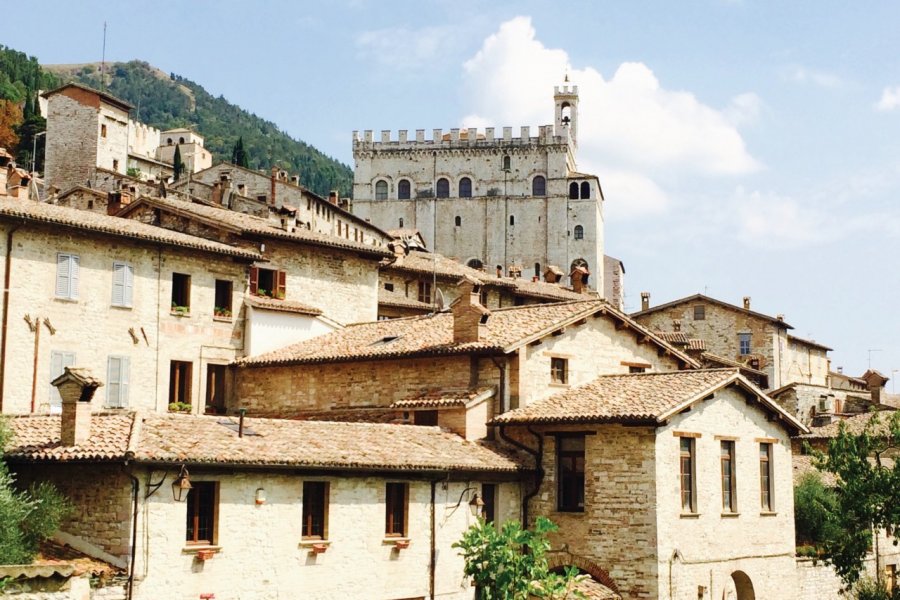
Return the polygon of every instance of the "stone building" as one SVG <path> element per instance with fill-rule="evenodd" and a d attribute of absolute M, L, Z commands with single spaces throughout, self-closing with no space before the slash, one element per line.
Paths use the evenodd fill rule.
<path fill-rule="evenodd" d="M 556 264 L 568 276 L 576 266 L 585 266 L 590 275 L 589 286 L 604 292 L 603 194 L 597 176 L 580 173 L 577 167 L 578 86 L 555 87 L 555 124 L 539 127 L 535 136 L 529 127 L 523 127 L 513 136 L 513 127 L 489 128 L 482 132 L 472 129 L 433 130 L 431 139 L 426 139 L 424 130 L 417 130 L 413 139 L 405 129 L 395 134 L 384 130 L 376 140 L 371 130 L 353 133 L 354 176 L 352 212 L 384 229 L 413 228 L 420 231 L 429 249 L 453 259 L 492 272 L 498 267 L 507 275 L 517 271 L 527 278 L 541 277 L 546 267 Z"/>
<path fill-rule="evenodd" d="M 651 307 L 649 292 L 642 295 L 642 310 L 631 314 L 635 320 L 654 331 L 683 331 L 690 337 L 704 340 L 708 353 L 766 373 L 770 388 L 776 389 L 793 382 L 827 386 L 830 361 L 826 353 L 832 349 L 819 343 L 788 334 L 794 328 L 785 321 L 782 314 L 774 317 L 750 310 L 750 297 L 745 297 L 741 307 L 700 294 Z"/>
<path fill-rule="evenodd" d="M 163 131 L 159 135 L 159 143 L 155 151 L 157 160 L 170 165 L 174 164 L 175 149 L 178 148 L 187 173 L 196 173 L 212 167 L 212 154 L 204 148 L 204 138 L 191 130 L 184 128 L 177 128 Z"/>

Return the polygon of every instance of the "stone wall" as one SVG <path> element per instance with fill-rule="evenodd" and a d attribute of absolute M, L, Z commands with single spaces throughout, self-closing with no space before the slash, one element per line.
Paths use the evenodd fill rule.
<path fill-rule="evenodd" d="M 784 383 L 796 382 L 814 385 L 824 386 L 828 385 L 829 361 L 826 350 L 787 338 L 788 342 L 784 354 Z"/>
<path fill-rule="evenodd" d="M 45 181 L 48 186 L 54 186 L 63 191 L 74 185 L 84 185 L 92 176 L 97 160 L 99 130 L 99 106 L 89 104 L 91 99 L 86 93 L 78 94 L 74 98 L 61 93 L 48 98 L 47 133 L 45 157 Z"/>
<path fill-rule="evenodd" d="M 59 576 L 49 577 L 20 578 L 7 582 L 2 592 L 4 596 L 12 597 L 18 600 L 126 600 L 127 596 L 126 592 L 127 582 L 121 577 L 102 586 L 93 586 L 90 577 L 86 575 L 64 577 Z M 2 567 L 0 567 L 0 576 L 2 576 Z"/>

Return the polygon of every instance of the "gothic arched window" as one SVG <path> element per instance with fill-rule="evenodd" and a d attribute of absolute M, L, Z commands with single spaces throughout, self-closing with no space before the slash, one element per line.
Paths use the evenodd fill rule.
<path fill-rule="evenodd" d="M 446 178 L 439 178 L 436 183 L 436 196 L 439 198 L 449 198 L 450 193 L 450 189 L 449 180 Z"/>
<path fill-rule="evenodd" d="M 456 216 L 455 219 L 455 225 L 456 227 L 460 227 L 461 225 L 461 218 L 460 216 Z"/>
<path fill-rule="evenodd" d="M 468 198 L 472 197 L 472 180 L 467 177 L 463 177 L 459 182 L 459 197 L 464 198 Z"/>
<path fill-rule="evenodd" d="M 502 160 L 502 170 L 505 171 L 510 171 L 511 169 L 511 158 L 509 155 L 505 155 Z"/>
<path fill-rule="evenodd" d="M 569 199 L 578 199 L 579 187 L 577 182 L 572 182 L 569 187 Z"/>
<path fill-rule="evenodd" d="M 387 181 L 383 180 L 378 180 L 375 185 L 375 200 L 386 200 L 388 197 L 388 186 Z"/>
<path fill-rule="evenodd" d="M 406 179 L 401 179 L 398 184 L 398 199 L 407 200 L 411 198 L 411 186 L 410 181 Z"/>
<path fill-rule="evenodd" d="M 532 196 L 546 196 L 546 180 L 544 176 L 539 175 L 534 177 L 532 184 Z"/>
<path fill-rule="evenodd" d="M 587 181 L 581 183 L 581 199 L 589 199 L 591 196 L 590 185 Z"/>

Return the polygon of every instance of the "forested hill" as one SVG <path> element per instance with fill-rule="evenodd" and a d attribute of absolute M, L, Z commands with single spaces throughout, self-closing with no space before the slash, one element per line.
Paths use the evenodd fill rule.
<path fill-rule="evenodd" d="M 303 185 L 325 197 L 331 189 L 338 189 L 345 197 L 351 194 L 352 172 L 349 167 L 329 157 L 302 141 L 293 139 L 274 124 L 244 110 L 220 97 L 214 97 L 198 84 L 173 74 L 167 74 L 140 60 L 124 63 L 108 63 L 105 70 L 106 91 L 136 106 L 131 116 L 160 130 L 188 126 L 204 136 L 206 148 L 212 152 L 214 162 L 231 161 L 233 146 L 241 137 L 250 169 L 267 169 L 274 164 L 292 173 L 299 173 Z M 34 58 L 0 46 L 0 103 L 5 99 L 13 113 L 8 119 L 18 119 L 20 128 L 33 101 L 36 88 L 47 89 L 72 80 L 100 90 L 100 64 L 40 66 Z M 29 131 L 22 131 L 17 147 L 17 159 L 24 164 L 30 159 L 31 147 Z M 40 131 L 43 124 L 37 121 L 31 128 Z M 0 110 L 0 128 L 3 118 Z"/>

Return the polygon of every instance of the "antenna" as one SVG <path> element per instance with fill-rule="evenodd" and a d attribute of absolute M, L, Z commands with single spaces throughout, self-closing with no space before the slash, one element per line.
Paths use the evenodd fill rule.
<path fill-rule="evenodd" d="M 105 59 L 106 39 L 107 23 L 108 22 L 104 21 L 103 26 L 103 43 L 102 48 L 101 71 L 101 91 L 105 91 Z"/>

